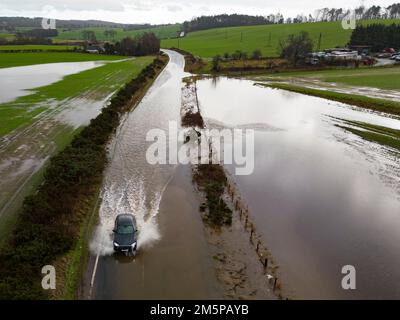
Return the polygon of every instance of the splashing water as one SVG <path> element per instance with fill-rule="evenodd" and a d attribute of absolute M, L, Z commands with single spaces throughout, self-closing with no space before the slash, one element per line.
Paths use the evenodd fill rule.
<path fill-rule="evenodd" d="M 102 203 L 100 209 L 100 222 L 90 246 L 92 253 L 102 255 L 110 255 L 113 253 L 112 236 L 112 231 L 116 216 L 120 214 L 133 214 L 136 220 L 138 229 L 138 248 L 143 249 L 151 247 L 156 241 L 160 239 L 160 235 L 157 221 L 157 217 L 163 189 L 157 192 L 152 193 L 151 199 L 147 199 L 143 182 L 139 181 L 127 180 L 123 185 L 115 183 L 109 186 L 105 186 L 102 195 Z"/>

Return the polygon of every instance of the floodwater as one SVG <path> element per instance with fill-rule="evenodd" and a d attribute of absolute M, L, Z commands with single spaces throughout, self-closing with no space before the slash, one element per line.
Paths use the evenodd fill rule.
<path fill-rule="evenodd" d="M 105 63 L 101 61 L 89 61 L 85 62 L 77 62 L 55 63 L 7 68 L 0 68 L 0 103 L 10 102 L 21 96 L 32 94 L 33 93 L 29 89 L 37 88 L 51 84 L 60 80 L 65 76 L 77 73 L 103 65 Z"/>
<path fill-rule="evenodd" d="M 252 81 L 222 78 L 199 80 L 197 86 L 201 112 L 209 127 L 217 126 L 255 128 L 255 169 L 251 175 L 234 177 L 242 194 L 248 205 L 257 229 L 278 263 L 286 294 L 294 298 L 350 299 L 361 298 L 371 299 L 400 298 L 400 159 L 399 152 L 364 140 L 335 126 L 336 118 L 360 121 L 400 129 L 400 121 L 375 113 L 318 98 L 253 85 Z M 341 286 L 342 277 L 341 270 L 346 264 L 356 267 L 356 290 L 343 290 Z M 235 165 L 226 165 L 233 176 Z"/>
<path fill-rule="evenodd" d="M 146 135 L 148 131 L 156 128 L 168 131 L 170 121 L 180 122 L 181 95 L 182 79 L 186 75 L 183 70 L 184 66 L 184 56 L 172 51 L 166 50 L 171 60 L 141 101 L 133 111 L 127 115 L 120 127 L 110 147 L 110 162 L 105 174 L 100 211 L 100 223 L 91 243 L 92 261 L 97 257 L 98 263 L 88 269 L 87 282 L 93 282 L 90 297 L 96 299 L 187 299 L 220 297 L 218 291 L 215 287 L 216 278 L 208 252 L 202 222 L 198 212 L 199 204 L 191 182 L 190 166 L 162 165 L 151 165 L 146 159 L 146 150 L 152 142 L 146 142 Z M 137 256 L 133 259 L 113 255 L 113 251 L 111 234 L 116 216 L 125 213 L 134 214 L 139 230 Z M 87 291 L 83 297 L 89 297 Z"/>

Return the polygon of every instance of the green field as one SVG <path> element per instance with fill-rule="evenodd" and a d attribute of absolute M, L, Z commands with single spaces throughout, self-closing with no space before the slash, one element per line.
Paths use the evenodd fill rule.
<path fill-rule="evenodd" d="M 47 50 L 56 51 L 61 51 L 72 50 L 77 46 L 69 45 L 0 45 L 0 51 L 13 50 L 38 50 L 49 51 Z"/>
<path fill-rule="evenodd" d="M 11 33 L 0 32 L 0 39 L 4 39 L 8 41 L 13 40 L 15 37 L 15 35 Z"/>
<path fill-rule="evenodd" d="M 306 31 L 310 34 L 314 42 L 316 50 L 320 33 L 322 34 L 320 50 L 337 46 L 343 46 L 348 43 L 352 30 L 347 30 L 343 29 L 340 22 L 317 22 L 315 23 L 287 24 L 281 24 L 223 28 L 212 29 L 189 33 L 186 37 L 179 39 L 167 39 L 162 41 L 162 48 L 180 47 L 178 48 L 189 51 L 196 55 L 207 58 L 211 57 L 217 54 L 232 53 L 237 49 L 250 53 L 256 49 L 260 49 L 264 56 L 269 56 L 271 57 L 279 55 L 277 49 L 280 40 L 285 38 L 290 34 Z M 364 24 L 380 23 L 389 24 L 395 22 L 400 24 L 400 20 L 369 20 L 360 23 Z"/>
<path fill-rule="evenodd" d="M 62 80 L 47 86 L 37 88 L 33 94 L 21 97 L 11 103 L 0 104 L 0 136 L 4 135 L 21 126 L 29 124 L 35 116 L 45 111 L 50 107 L 48 101 L 65 102 L 65 99 L 69 99 L 80 96 L 87 97 L 91 99 L 102 99 L 117 89 L 129 80 L 135 77 L 142 69 L 153 61 L 154 57 L 147 56 L 120 62 L 108 63 L 102 66 L 64 77 Z"/>
<path fill-rule="evenodd" d="M 57 37 L 53 38 L 55 42 L 56 41 L 69 40 L 84 40 L 82 31 L 86 30 L 95 31 L 96 39 L 101 41 L 108 40 L 120 40 L 125 37 L 133 37 L 139 34 L 142 34 L 146 32 L 153 32 L 157 36 L 162 39 L 176 37 L 178 32 L 181 28 L 181 24 L 172 24 L 174 25 L 161 26 L 152 28 L 142 29 L 137 30 L 125 31 L 121 28 L 99 28 L 101 27 L 94 28 L 66 29 L 58 29 L 59 33 Z M 105 30 L 113 30 L 117 32 L 114 39 L 105 36 L 104 33 Z"/>
<path fill-rule="evenodd" d="M 400 64 L 399 66 L 389 67 L 366 68 L 354 69 L 341 69 L 317 71 L 296 72 L 273 74 L 266 76 L 265 78 L 259 77 L 256 79 L 274 79 L 278 77 L 286 78 L 288 77 L 315 80 L 320 80 L 326 82 L 332 82 L 355 86 L 361 86 L 393 90 L 400 90 Z"/>
<path fill-rule="evenodd" d="M 69 62 L 94 61 L 104 60 L 107 61 L 126 59 L 128 57 L 107 55 L 93 54 L 84 53 L 62 52 L 32 52 L 34 53 L 26 52 L 22 53 L 0 53 L 0 68 L 14 67 L 19 66 L 31 65 L 48 63 Z"/>

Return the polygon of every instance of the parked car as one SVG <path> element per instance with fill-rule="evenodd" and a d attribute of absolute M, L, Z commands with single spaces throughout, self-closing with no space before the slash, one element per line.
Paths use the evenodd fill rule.
<path fill-rule="evenodd" d="M 400 55 L 398 55 L 397 57 L 396 55 L 395 61 L 400 62 Z"/>
<path fill-rule="evenodd" d="M 396 58 L 396 57 L 400 56 L 400 53 L 394 53 L 396 54 L 392 54 L 392 57 L 391 55 L 390 59 L 395 60 Z"/>
<path fill-rule="evenodd" d="M 113 232 L 114 233 L 113 242 L 114 251 L 119 252 L 123 252 L 128 254 L 130 253 L 135 254 L 137 247 L 137 235 L 138 231 L 137 228 L 136 221 L 133 215 L 129 214 L 121 214 L 116 217 Z"/>
<path fill-rule="evenodd" d="M 377 56 L 379 58 L 390 58 L 392 54 L 393 53 L 382 53 Z"/>

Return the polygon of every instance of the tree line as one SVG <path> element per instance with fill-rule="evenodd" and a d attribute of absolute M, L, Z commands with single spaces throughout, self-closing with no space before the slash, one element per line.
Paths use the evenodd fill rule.
<path fill-rule="evenodd" d="M 50 44 L 53 42 L 50 38 L 58 35 L 58 31 L 55 29 L 39 29 L 34 29 L 18 32 L 17 31 L 13 40 L 9 41 L 5 39 L 0 38 L 0 44 L 17 44 L 15 45 L 24 44 Z"/>
<path fill-rule="evenodd" d="M 398 24 L 387 25 L 379 24 L 372 24 L 367 26 L 358 25 L 352 33 L 349 44 L 352 45 L 372 45 L 372 51 L 376 52 L 380 51 L 385 48 L 400 48 L 400 25 Z"/>
<path fill-rule="evenodd" d="M 264 16 L 256 16 L 233 14 L 230 15 L 226 14 L 210 16 L 202 16 L 194 18 L 190 21 L 185 21 L 182 25 L 182 30 L 188 32 L 223 27 L 246 26 L 252 25 L 275 24 L 284 24 L 314 22 L 325 22 L 340 21 L 352 15 L 353 14 L 357 20 L 384 19 L 396 19 L 400 18 L 400 3 L 395 3 L 386 7 L 378 5 L 373 5 L 370 7 L 361 6 L 357 7 L 352 12 L 350 9 L 338 8 L 329 8 L 327 7 L 316 10 L 313 14 L 303 15 L 305 14 L 299 14 L 294 17 L 289 17 L 285 18 L 281 13 L 271 14 Z"/>
<path fill-rule="evenodd" d="M 255 25 L 266 24 L 270 23 L 266 17 L 260 16 L 255 16 L 236 14 L 230 14 L 232 15 L 224 14 L 219 15 L 197 17 L 189 21 L 185 21 L 182 26 L 183 31 L 187 32 L 207 29 L 221 27 L 244 26 Z"/>
<path fill-rule="evenodd" d="M 115 43 L 105 43 L 104 48 L 106 54 L 114 54 L 130 56 L 140 56 L 153 54 L 157 54 L 160 49 L 160 39 L 156 37 L 154 33 L 143 33 L 145 34 L 137 35 L 135 38 L 127 37 Z"/>

